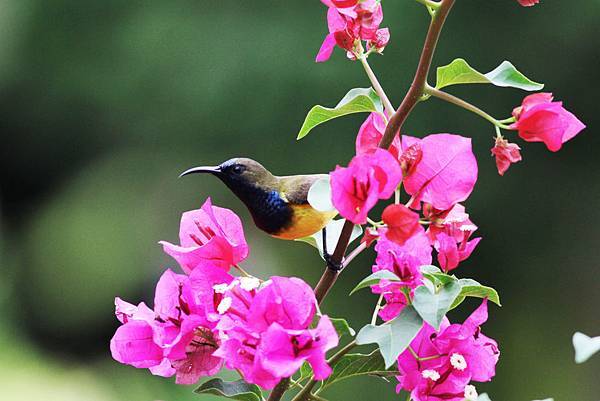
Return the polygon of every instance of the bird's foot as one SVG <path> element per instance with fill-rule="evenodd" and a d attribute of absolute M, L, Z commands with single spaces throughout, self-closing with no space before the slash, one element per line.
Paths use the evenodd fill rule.
<path fill-rule="evenodd" d="M 329 253 L 324 253 L 324 258 L 329 269 L 335 272 L 337 272 L 341 271 L 343 266 L 341 262 L 334 261 L 332 255 L 328 254 Z"/>

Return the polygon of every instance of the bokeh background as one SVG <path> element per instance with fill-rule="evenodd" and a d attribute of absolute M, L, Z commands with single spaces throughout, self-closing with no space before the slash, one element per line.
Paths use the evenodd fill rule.
<path fill-rule="evenodd" d="M 112 361 L 107 344 L 118 324 L 112 312 L 116 294 L 130 301 L 151 300 L 156 279 L 173 261 L 162 253 L 157 240 L 176 240 L 180 212 L 201 206 L 206 197 L 241 214 L 252 249 L 246 268 L 259 275 L 295 274 L 315 284 L 323 266 L 313 249 L 301 243 L 277 241 L 256 231 L 244 207 L 211 177 L 176 178 L 183 169 L 243 155 L 260 160 L 278 174 L 327 172 L 351 159 L 355 135 L 364 115 L 346 117 L 321 126 L 299 143 L 294 139 L 308 109 L 315 104 L 334 105 L 350 88 L 370 85 L 360 67 L 337 50 L 330 62 L 317 65 L 312 61 L 326 31 L 325 8 L 317 1 L 168 1 L 0 0 L 0 265 L 0 399 L 5 400 L 195 400 L 192 389 Z M 495 286 L 502 295 L 503 308 L 493 307 L 485 332 L 500 341 L 502 353 L 495 381 L 477 386 L 497 401 L 526 401 L 554 396 L 557 401 L 596 401 L 600 393 L 600 358 L 575 366 L 570 337 L 576 329 L 591 335 L 600 335 L 600 287 L 598 277 L 600 258 L 600 149 L 597 70 L 600 63 L 598 27 L 600 2 L 587 0 L 549 1 L 526 10 L 513 1 L 460 0 L 447 23 L 434 63 L 441 66 L 460 56 L 484 72 L 509 59 L 531 78 L 542 82 L 589 126 L 555 155 L 540 144 L 522 144 L 524 161 L 512 167 L 505 177 L 498 177 L 489 151 L 494 130 L 485 120 L 434 99 L 419 106 L 405 125 L 407 133 L 418 136 L 443 131 L 472 136 L 480 168 L 480 180 L 466 206 L 485 240 L 456 274 Z M 384 57 L 373 56 L 370 62 L 397 106 L 412 77 L 429 16 L 415 1 L 386 1 L 384 26 L 389 26 L 393 35 Z M 368 272 L 374 254 L 369 250 L 342 277 L 323 307 L 332 316 L 347 316 L 356 329 L 368 320 L 375 297 L 365 291 L 348 299 L 349 289 Z M 507 117 L 525 94 L 516 90 L 477 86 L 451 89 L 499 117 Z M 395 400 L 394 385 L 367 378 L 343 383 L 329 393 L 332 399 Z M 471 302 L 451 317 L 461 319 L 477 305 Z"/>

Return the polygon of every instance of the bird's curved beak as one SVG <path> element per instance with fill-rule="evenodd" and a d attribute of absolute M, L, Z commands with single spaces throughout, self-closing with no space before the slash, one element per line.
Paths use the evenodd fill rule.
<path fill-rule="evenodd" d="M 221 173 L 221 167 L 219 166 L 201 166 L 199 167 L 194 167 L 189 169 L 185 171 L 179 175 L 180 178 L 184 176 L 192 174 L 201 173 L 217 174 Z"/>

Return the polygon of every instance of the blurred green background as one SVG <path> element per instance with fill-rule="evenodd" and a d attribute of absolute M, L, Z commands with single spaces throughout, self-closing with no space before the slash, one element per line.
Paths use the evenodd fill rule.
<path fill-rule="evenodd" d="M 252 249 L 245 268 L 264 277 L 271 274 L 299 275 L 314 285 L 323 267 L 315 251 L 303 244 L 278 241 L 256 231 L 244 207 L 210 176 L 177 180 L 182 169 L 244 155 L 261 161 L 278 174 L 326 172 L 352 158 L 354 137 L 365 115 L 343 118 L 321 126 L 299 143 L 294 138 L 308 109 L 316 103 L 334 105 L 350 88 L 370 85 L 359 65 L 348 61 L 338 48 L 330 62 L 317 65 L 313 60 L 326 31 L 325 8 L 319 1 L 164 1 L 0 0 L 0 202 L 0 399 L 5 400 L 197 400 L 189 388 L 112 361 L 107 344 L 118 324 L 112 312 L 116 294 L 130 301 L 151 300 L 156 279 L 172 261 L 162 253 L 157 240 L 176 240 L 180 212 L 201 206 L 206 197 L 241 214 Z M 513 1 L 460 0 L 447 23 L 434 63 L 441 66 L 460 56 L 484 72 L 508 58 L 531 78 L 545 83 L 589 128 L 554 155 L 541 144 L 522 144 L 524 161 L 512 167 L 504 178 L 498 176 L 489 153 L 494 132 L 486 121 L 434 99 L 419 106 L 404 128 L 416 137 L 443 130 L 472 137 L 480 168 L 480 180 L 466 206 L 485 240 L 456 274 L 496 286 L 503 299 L 503 308 L 493 307 L 485 332 L 500 342 L 502 355 L 494 382 L 477 386 L 498 401 L 525 401 L 553 396 L 558 401 L 594 401 L 600 393 L 598 357 L 583 365 L 574 365 L 571 336 L 575 330 L 599 336 L 600 182 L 598 87 L 600 2 L 586 0 L 550 1 L 526 10 Z M 428 21 L 427 12 L 413 0 L 384 1 L 385 25 L 391 27 L 392 39 L 384 57 L 372 56 L 371 63 L 396 106 L 411 81 Z M 375 297 L 365 291 L 348 299 L 348 291 L 368 273 L 373 257 L 372 249 L 359 258 L 340 280 L 323 307 L 332 316 L 347 316 L 356 329 L 368 320 Z M 477 86 L 451 89 L 499 117 L 506 118 L 524 94 L 516 90 Z M 367 378 L 342 384 L 329 394 L 333 400 L 395 400 L 394 385 Z M 471 302 L 451 317 L 461 319 L 477 305 Z"/>

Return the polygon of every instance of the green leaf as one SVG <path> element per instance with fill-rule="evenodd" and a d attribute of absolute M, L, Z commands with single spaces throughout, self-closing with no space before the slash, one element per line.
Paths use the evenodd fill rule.
<path fill-rule="evenodd" d="M 329 176 L 318 180 L 313 183 L 309 189 L 307 199 L 309 204 L 315 209 L 319 211 L 324 212 L 334 211 L 335 209 L 332 203 L 330 181 Z"/>
<path fill-rule="evenodd" d="M 537 83 L 529 79 L 516 69 L 514 65 L 507 61 L 503 61 L 498 67 L 486 74 L 483 74 L 473 68 L 463 59 L 456 59 L 446 66 L 438 67 L 437 74 L 436 88 L 440 89 L 447 86 L 459 84 L 491 84 L 501 87 L 511 87 L 529 91 L 541 90 L 545 85 Z"/>
<path fill-rule="evenodd" d="M 470 279 L 460 279 L 459 283 L 461 286 L 461 291 L 460 293 L 453 303 L 450 309 L 453 309 L 460 305 L 467 297 L 488 298 L 492 302 L 493 302 L 499 306 L 501 306 L 500 299 L 498 294 L 496 290 L 490 287 L 484 286 L 474 280 Z"/>
<path fill-rule="evenodd" d="M 588 360 L 591 356 L 600 351 L 600 336 L 592 338 L 580 332 L 576 332 L 573 336 L 572 340 L 575 351 L 575 362 L 578 364 L 582 363 Z"/>
<path fill-rule="evenodd" d="M 440 326 L 442 320 L 461 291 L 461 287 L 458 280 L 454 279 L 438 288 L 436 292 L 431 292 L 431 290 L 425 286 L 417 287 L 414 294 L 413 303 L 414 308 L 423 319 L 437 330 Z"/>
<path fill-rule="evenodd" d="M 350 114 L 364 112 L 383 112 L 382 102 L 376 93 L 372 88 L 354 88 L 348 92 L 340 102 L 333 108 L 329 108 L 318 105 L 313 107 L 308 113 L 297 137 L 298 140 L 303 138 L 315 127 L 325 122 L 338 117 Z"/>
<path fill-rule="evenodd" d="M 314 374 L 313 373 L 311 366 L 307 363 L 309 362 L 304 362 L 300 369 L 300 376 L 296 382 L 300 383 L 307 379 Z"/>
<path fill-rule="evenodd" d="M 455 281 L 457 280 L 455 276 L 446 274 L 446 273 L 439 272 L 437 273 L 424 273 L 425 278 L 426 277 L 435 284 L 440 283 L 440 284 L 444 285 L 450 282 Z"/>
<path fill-rule="evenodd" d="M 331 254 L 336 246 L 342 231 L 345 221 L 344 219 L 339 219 L 337 220 L 332 220 L 326 227 L 328 252 Z M 304 242 L 318 249 L 320 255 L 323 257 L 323 250 L 322 231 L 320 231 L 310 236 L 296 239 L 296 241 Z M 355 225 L 352 232 L 349 243 L 350 243 L 362 235 L 362 227 L 358 225 Z"/>
<path fill-rule="evenodd" d="M 329 318 L 332 323 L 337 333 L 339 338 L 340 338 L 345 335 L 348 335 L 352 337 L 356 334 L 355 330 L 351 327 L 350 326 L 346 320 L 342 318 Z"/>
<path fill-rule="evenodd" d="M 391 321 L 379 326 L 369 324 L 363 327 L 359 332 L 356 338 L 357 345 L 376 343 L 379 345 L 379 350 L 384 360 L 386 369 L 393 365 L 396 361 L 399 355 L 406 349 L 422 327 L 423 321 L 412 306 L 406 306 L 398 316 Z"/>
<path fill-rule="evenodd" d="M 423 265 L 419 267 L 421 268 L 420 269 L 423 274 L 428 273 L 430 274 L 435 273 L 439 273 L 442 271 L 437 266 L 431 265 Z"/>
<path fill-rule="evenodd" d="M 345 355 L 332 365 L 332 373 L 322 384 L 319 392 L 328 387 L 340 381 L 354 377 L 367 375 L 371 376 L 388 377 L 393 377 L 399 373 L 395 370 L 386 370 L 385 363 L 379 351 L 375 350 L 369 354 L 349 354 Z"/>
<path fill-rule="evenodd" d="M 454 60 L 448 65 L 437 68 L 436 88 L 440 89 L 447 86 L 458 84 L 490 83 L 486 76 L 475 70 L 463 59 L 459 58 Z"/>
<path fill-rule="evenodd" d="M 381 270 L 371 274 L 365 278 L 351 291 L 349 295 L 351 295 L 358 291 L 358 290 L 378 284 L 381 280 L 396 281 L 402 281 L 399 277 L 392 272 L 388 270 Z"/>
<path fill-rule="evenodd" d="M 533 81 L 528 78 L 516 69 L 514 65 L 508 61 L 503 61 L 497 68 L 484 75 L 490 82 L 496 86 L 503 87 L 511 87 L 529 91 L 535 91 L 543 89 L 544 85 Z"/>
<path fill-rule="evenodd" d="M 204 383 L 193 392 L 199 394 L 208 394 L 215 395 L 235 400 L 244 401 L 263 401 L 264 399 L 261 390 L 257 385 L 249 384 L 242 380 L 231 382 L 226 382 L 219 378 L 215 378 Z"/>

